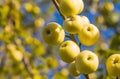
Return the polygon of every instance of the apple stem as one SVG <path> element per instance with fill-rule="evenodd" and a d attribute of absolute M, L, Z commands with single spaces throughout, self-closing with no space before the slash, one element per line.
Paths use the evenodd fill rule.
<path fill-rule="evenodd" d="M 88 74 L 85 74 L 86 79 L 90 79 Z"/>
<path fill-rule="evenodd" d="M 81 45 L 83 44 L 79 43 L 79 46 L 81 50 Z"/>
<path fill-rule="evenodd" d="M 73 41 L 76 43 L 78 42 L 76 41 L 73 34 L 70 34 L 70 37 L 72 40 Z"/>
<path fill-rule="evenodd" d="M 117 79 L 119 79 L 118 75 L 116 78 Z"/>

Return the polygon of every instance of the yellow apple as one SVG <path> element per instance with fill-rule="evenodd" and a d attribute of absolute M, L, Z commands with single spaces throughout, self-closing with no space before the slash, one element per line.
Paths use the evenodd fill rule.
<path fill-rule="evenodd" d="M 70 40 L 68 40 L 64 42 L 60 45 L 58 52 L 59 50 L 59 55 L 62 60 L 67 63 L 69 63 L 75 60 L 76 56 L 80 53 L 80 49 L 78 45 L 74 42 Z"/>
<path fill-rule="evenodd" d="M 37 28 L 43 26 L 45 22 L 43 18 L 39 18 L 35 20 L 34 23 L 35 27 Z"/>
<path fill-rule="evenodd" d="M 107 59 L 106 64 L 106 68 L 109 74 L 113 76 L 120 76 L 120 54 L 114 54 L 112 55 Z"/>
<path fill-rule="evenodd" d="M 80 75 L 80 72 L 76 69 L 75 62 L 74 60 L 73 62 L 69 64 L 69 68 L 68 69 L 70 74 L 75 77 Z"/>
<path fill-rule="evenodd" d="M 85 24 L 89 24 L 90 23 L 87 17 L 85 16 L 74 15 L 74 16 L 68 18 L 64 21 L 63 26 L 63 27 L 65 31 L 71 34 L 78 34 L 80 31 L 82 27 L 84 27 Z"/>
<path fill-rule="evenodd" d="M 25 2 L 24 7 L 27 12 L 32 12 L 33 6 L 31 3 L 26 3 Z"/>
<path fill-rule="evenodd" d="M 78 38 L 81 43 L 82 44 L 86 46 L 90 46 L 95 44 L 98 40 L 100 36 L 99 30 L 98 29 L 95 25 L 91 24 L 86 24 L 88 25 L 85 25 L 79 33 L 78 36 Z"/>
<path fill-rule="evenodd" d="M 94 53 L 93 52 L 88 50 L 85 50 L 83 51 L 76 57 L 75 64 L 77 70 L 81 72 L 79 73 L 85 74 L 89 74 L 95 72 L 97 70 L 99 63 L 98 56 Z"/>
<path fill-rule="evenodd" d="M 100 16 L 96 16 L 95 21 L 97 24 L 103 24 L 105 21 L 105 19 L 103 15 L 98 15 Z"/>
<path fill-rule="evenodd" d="M 84 4 L 82 0 L 61 0 L 60 2 L 60 6 L 59 6 L 61 13 L 65 16 L 70 16 L 78 14 L 83 11 L 84 5 Z"/>
<path fill-rule="evenodd" d="M 104 11 L 109 12 L 113 11 L 114 7 L 114 4 L 111 2 L 106 2 L 104 5 Z"/>
<path fill-rule="evenodd" d="M 39 7 L 35 5 L 36 6 L 33 6 L 32 10 L 34 14 L 39 14 L 41 11 L 40 7 Z"/>
<path fill-rule="evenodd" d="M 65 37 L 65 33 L 62 27 L 60 27 L 62 26 L 57 23 L 53 22 L 49 23 L 42 29 L 42 37 L 44 41 L 45 42 L 49 45 L 55 45 L 59 44 L 63 42 Z"/>
<path fill-rule="evenodd" d="M 12 57 L 14 60 L 19 62 L 22 61 L 23 57 L 23 53 L 21 51 L 17 50 L 13 50 L 11 51 L 10 52 L 10 53 Z"/>

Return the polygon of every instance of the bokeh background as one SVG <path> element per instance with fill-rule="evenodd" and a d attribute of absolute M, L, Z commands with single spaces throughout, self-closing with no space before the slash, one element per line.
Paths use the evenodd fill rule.
<path fill-rule="evenodd" d="M 49 46 L 43 42 L 42 38 L 41 37 L 41 33 L 42 27 L 44 27 L 47 23 L 52 22 L 56 22 L 60 24 L 62 27 L 63 23 L 63 20 L 59 13 L 52 2 L 52 0 L 0 0 L 0 79 L 85 79 L 84 75 L 82 73 L 80 76 L 76 77 L 72 77 L 69 73 L 68 68 L 68 64 L 59 59 L 57 48 L 58 49 L 59 45 L 54 47 Z M 89 49 L 96 53 L 99 57 L 100 62 L 98 70 L 95 72 L 90 74 L 90 78 L 93 79 L 112 79 L 116 78 L 112 76 L 107 73 L 105 66 L 105 62 L 108 57 L 112 54 L 116 53 L 120 53 L 120 0 L 83 0 L 84 2 L 85 7 L 82 13 L 78 15 L 83 15 L 88 17 L 91 23 L 96 25 L 99 28 L 101 35 L 99 40 L 98 43 L 93 46 L 88 47 L 81 45 L 81 50 Z M 78 43 L 79 43 L 77 36 L 75 34 L 74 38 L 75 37 Z M 69 40 L 69 38 L 65 38 L 65 40 Z"/>

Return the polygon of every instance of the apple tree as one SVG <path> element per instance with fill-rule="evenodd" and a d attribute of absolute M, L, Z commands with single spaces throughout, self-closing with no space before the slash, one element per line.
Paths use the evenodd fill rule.
<path fill-rule="evenodd" d="M 120 0 L 0 0 L 0 79 L 119 79 L 120 77 L 120 18 L 120 10 L 119 12 L 120 4 Z"/>

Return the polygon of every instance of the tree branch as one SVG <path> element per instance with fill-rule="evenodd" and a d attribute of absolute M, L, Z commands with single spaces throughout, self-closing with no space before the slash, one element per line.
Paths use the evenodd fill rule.
<path fill-rule="evenodd" d="M 119 79 L 118 75 L 116 78 L 117 79 Z"/>
<path fill-rule="evenodd" d="M 3 54 L 1 61 L 0 65 L 1 64 L 0 69 L 1 71 L 3 67 L 4 67 L 6 59 L 6 54 Z"/>
<path fill-rule="evenodd" d="M 88 74 L 85 74 L 86 79 L 90 79 Z"/>
<path fill-rule="evenodd" d="M 52 0 L 52 1 L 57 9 L 59 13 L 63 19 L 64 20 L 67 18 L 63 15 L 62 14 L 60 11 L 58 2 L 56 0 Z"/>
<path fill-rule="evenodd" d="M 66 18 L 63 14 L 62 16 L 62 13 L 60 11 L 58 2 L 56 0 L 52 0 L 52 1 L 60 14 L 64 21 Z M 77 41 L 75 39 L 73 34 L 70 34 L 70 36 L 71 40 L 77 43 Z M 85 79 L 90 79 L 88 74 L 84 76 L 87 78 Z M 81 47 L 81 42 L 79 46 Z"/>
<path fill-rule="evenodd" d="M 23 53 L 23 59 L 24 65 L 31 78 L 33 79 L 33 75 L 34 77 L 32 70 L 32 68 L 28 59 L 29 58 L 27 58 L 25 53 Z"/>

